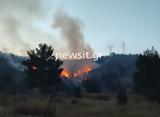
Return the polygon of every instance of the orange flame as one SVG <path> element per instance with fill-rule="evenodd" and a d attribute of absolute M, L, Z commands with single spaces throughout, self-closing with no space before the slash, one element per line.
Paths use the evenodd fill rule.
<path fill-rule="evenodd" d="M 85 74 L 89 73 L 92 69 L 90 66 L 86 66 L 84 67 L 73 74 L 73 77 L 81 77 Z"/>
<path fill-rule="evenodd" d="M 91 71 L 93 69 L 89 66 L 85 66 L 84 68 L 84 72 L 87 73 Z"/>
<path fill-rule="evenodd" d="M 71 74 L 68 70 L 64 69 L 61 74 L 61 77 L 66 78 L 72 77 L 71 76 Z"/>
<path fill-rule="evenodd" d="M 88 74 L 92 69 L 91 66 L 85 66 L 83 67 L 79 70 L 73 73 L 72 73 L 68 70 L 64 69 L 61 74 L 61 77 L 64 78 L 78 77 L 83 77 L 84 74 Z"/>
<path fill-rule="evenodd" d="M 32 69 L 35 70 L 38 68 L 34 65 L 32 65 Z"/>

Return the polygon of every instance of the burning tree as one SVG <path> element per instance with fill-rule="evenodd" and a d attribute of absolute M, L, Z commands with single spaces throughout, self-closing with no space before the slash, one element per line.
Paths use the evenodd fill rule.
<path fill-rule="evenodd" d="M 59 67 L 64 63 L 58 59 L 53 55 L 53 51 L 52 46 L 49 46 L 45 44 L 39 44 L 39 48 L 37 48 L 34 50 L 27 51 L 27 53 L 29 56 L 29 58 L 27 60 L 23 61 L 23 64 L 28 68 L 24 70 L 26 72 L 28 76 L 26 80 L 26 83 L 29 88 L 39 88 L 40 92 L 47 93 L 54 92 L 55 88 L 59 87 L 62 83 L 62 80 L 59 78 L 61 73 L 63 70 L 63 69 Z"/>

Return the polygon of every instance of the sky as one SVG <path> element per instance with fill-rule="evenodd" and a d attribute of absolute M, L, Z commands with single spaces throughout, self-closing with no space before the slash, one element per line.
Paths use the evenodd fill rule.
<path fill-rule="evenodd" d="M 94 52 L 108 54 L 109 52 L 108 46 L 113 44 L 113 51 L 117 53 L 123 53 L 122 44 L 124 41 L 126 53 L 130 53 L 134 54 L 143 52 L 144 50 L 149 49 L 153 46 L 160 52 L 160 0 L 0 0 L 0 51 L 11 52 L 20 55 L 25 55 L 26 50 L 37 47 L 38 43 L 45 43 L 53 45 L 56 51 L 65 51 L 67 47 L 67 41 L 62 38 L 66 38 L 66 33 L 63 32 L 63 26 L 55 27 L 57 14 L 63 12 L 71 22 L 76 22 L 80 32 L 79 32 L 84 41 L 84 43 L 90 46 Z"/>

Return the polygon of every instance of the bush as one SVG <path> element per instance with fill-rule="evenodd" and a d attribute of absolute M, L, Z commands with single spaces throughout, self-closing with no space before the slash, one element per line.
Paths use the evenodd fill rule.
<path fill-rule="evenodd" d="M 128 99 L 126 94 L 123 92 L 119 92 L 117 96 L 117 104 L 127 104 L 128 103 Z"/>
<path fill-rule="evenodd" d="M 82 84 L 84 88 L 87 93 L 100 93 L 101 91 L 101 89 L 99 81 L 98 81 L 94 79 L 86 79 L 88 80 L 83 80 Z"/>
<path fill-rule="evenodd" d="M 82 92 L 80 88 L 81 87 L 74 87 L 73 92 L 73 96 L 77 98 L 82 98 Z"/>

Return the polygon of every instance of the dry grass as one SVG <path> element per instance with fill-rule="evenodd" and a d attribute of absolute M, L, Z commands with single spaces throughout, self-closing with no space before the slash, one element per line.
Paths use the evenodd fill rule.
<path fill-rule="evenodd" d="M 155 117 L 159 117 L 160 113 L 160 105 L 156 103 L 152 102 L 148 102 L 145 98 L 137 96 L 129 96 L 129 101 L 127 105 L 116 105 L 116 101 L 114 97 L 109 97 L 103 95 L 100 96 L 92 95 L 88 96 L 88 95 L 81 99 L 77 99 L 78 103 L 74 104 L 70 103 L 71 99 L 64 97 L 57 97 L 56 102 L 56 117 L 107 117 Z M 45 115 L 45 117 L 49 116 L 52 117 L 54 114 L 54 105 L 53 103 L 50 109 L 46 109 L 46 104 L 48 100 L 48 97 L 35 97 L 15 96 L 8 96 L 5 101 L 6 102 L 5 106 L 0 107 L 0 117 L 41 117 Z M 106 101 L 105 99 L 110 99 Z M 104 100 L 103 97 L 103 96 L 104 96 Z"/>

